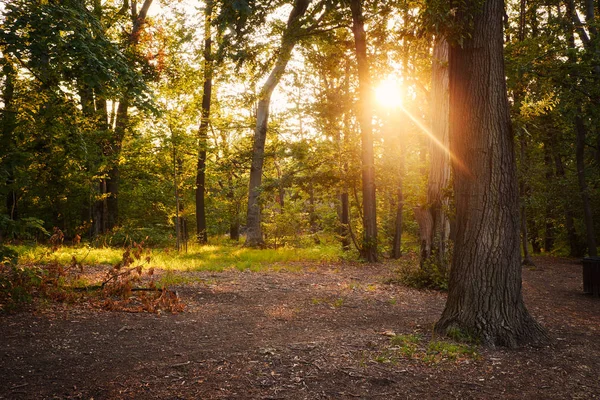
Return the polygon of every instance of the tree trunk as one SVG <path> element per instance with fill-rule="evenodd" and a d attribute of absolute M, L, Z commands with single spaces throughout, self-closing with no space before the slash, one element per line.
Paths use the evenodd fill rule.
<path fill-rule="evenodd" d="M 2 151 L 6 157 L 2 157 L 4 162 L 7 175 L 5 180 L 8 191 L 6 197 L 6 210 L 10 219 L 14 220 L 18 220 L 18 197 L 16 188 L 15 175 L 14 154 L 10 154 L 17 151 L 14 136 L 14 131 L 17 125 L 16 116 L 16 112 L 14 104 L 14 80 L 17 73 L 6 56 L 5 60 L 6 64 L 2 68 L 5 75 L 5 80 L 2 99 L 3 103 L 2 116 L 1 120 L 2 126 Z"/>
<path fill-rule="evenodd" d="M 427 224 L 421 228 L 421 267 L 426 260 L 434 261 L 441 271 L 445 271 L 449 268 L 448 263 L 448 245 L 450 230 L 450 224 L 446 211 L 448 207 L 448 197 L 446 192 L 450 183 L 451 171 L 450 167 L 448 125 L 449 112 L 448 73 L 448 44 L 444 36 L 438 36 L 434 43 L 432 69 L 431 108 L 431 132 L 434 138 L 430 143 L 431 162 L 428 180 L 427 207 L 418 212 L 427 212 L 428 216 L 423 215 L 417 221 Z M 431 226 L 428 225 L 427 221 L 431 221 Z"/>
<path fill-rule="evenodd" d="M 588 188 L 585 176 L 585 156 L 584 152 L 585 148 L 586 128 L 580 115 L 578 114 L 575 118 L 576 142 L 576 159 L 578 183 L 583 203 L 584 220 L 586 231 L 586 240 L 589 256 L 597 256 L 597 248 L 594 229 L 593 218 L 589 194 L 589 188 Z"/>
<path fill-rule="evenodd" d="M 206 220 L 205 191 L 206 177 L 206 164 L 208 139 L 208 129 L 210 121 L 211 99 L 213 70 L 212 47 L 211 27 L 213 6 L 213 2 L 210 0 L 206 2 L 204 28 L 204 75 L 201 117 L 199 132 L 198 149 L 199 147 L 196 177 L 196 188 L 195 192 L 196 200 L 196 225 L 197 239 L 199 243 L 204 244 L 208 243 L 208 238 Z"/>
<path fill-rule="evenodd" d="M 545 253 L 549 253 L 553 250 L 556 236 L 556 227 L 554 221 L 554 202 L 550 198 L 546 199 L 545 216 L 544 249 Z M 545 144 L 544 149 L 544 162 L 546 170 L 545 177 L 547 182 L 551 182 L 554 175 L 551 152 L 549 146 Z"/>
<path fill-rule="evenodd" d="M 119 159 L 126 131 L 129 126 L 129 116 L 128 112 L 131 98 L 128 88 L 119 101 L 116 116 L 115 125 L 113 136 L 107 144 L 104 150 L 105 154 L 109 159 L 110 166 L 105 181 L 100 184 L 105 191 L 101 192 L 103 199 L 101 207 L 102 213 L 102 231 L 105 232 L 114 228 L 118 222 L 118 196 L 120 181 L 120 174 Z M 135 47 L 139 42 L 139 37 L 144 24 L 145 24 L 148 10 L 151 5 L 153 0 L 145 0 L 139 12 L 132 6 L 131 13 L 131 17 L 133 24 L 132 30 L 127 39 L 127 47 Z M 108 124 L 106 104 L 104 100 L 104 106 L 102 112 L 102 118 Z M 110 124 L 106 128 L 111 129 Z"/>
<path fill-rule="evenodd" d="M 345 251 L 349 251 L 350 247 L 349 216 L 349 197 L 348 192 L 345 187 L 344 190 L 340 195 L 340 231 L 342 250 Z"/>
<path fill-rule="evenodd" d="M 522 255 L 523 253 L 522 265 L 534 266 L 535 265 L 529 253 L 528 242 L 527 215 L 527 209 L 525 199 L 529 194 L 529 189 L 525 180 L 525 176 L 527 173 L 525 165 L 527 165 L 528 161 L 526 157 L 526 140 L 523 133 L 519 141 L 520 146 L 521 172 L 522 176 L 520 177 L 519 188 L 520 199 L 521 235 Z"/>
<path fill-rule="evenodd" d="M 350 0 L 353 24 L 352 28 L 355 41 L 355 46 L 358 68 L 359 90 L 359 121 L 361 132 L 362 187 L 363 201 L 363 257 L 369 262 L 377 262 L 377 231 L 376 208 L 376 197 L 373 142 L 372 129 L 371 90 L 370 68 L 367 56 L 367 40 L 364 25 L 364 19 L 361 0 Z"/>
<path fill-rule="evenodd" d="M 565 225 L 567 233 L 567 236 L 570 248 L 569 256 L 574 257 L 583 257 L 585 254 L 585 245 L 582 246 L 582 242 L 575 228 L 573 213 L 570 202 L 563 198 L 563 204 L 565 219 Z M 557 153 L 554 147 L 554 160 L 556 171 L 556 176 L 560 181 L 564 181 L 566 175 L 564 166 L 560 154 Z"/>
<path fill-rule="evenodd" d="M 259 200 L 264 160 L 264 153 L 268 124 L 271 95 L 284 73 L 294 47 L 298 39 L 297 32 L 300 27 L 301 19 L 308 7 L 310 0 L 296 0 L 289 16 L 286 29 L 283 35 L 275 65 L 259 94 L 255 132 L 254 136 L 252 160 L 250 173 L 246 229 L 246 238 L 245 245 L 249 247 L 264 247 L 264 240 L 261 227 L 261 208 Z"/>
<path fill-rule="evenodd" d="M 399 259 L 402 255 L 402 247 L 403 217 L 404 198 L 403 194 L 402 185 L 402 180 L 398 185 L 396 196 L 397 197 L 396 214 L 394 225 L 394 235 L 392 245 L 391 257 L 394 259 Z"/>
<path fill-rule="evenodd" d="M 546 340 L 545 332 L 530 315 L 523 303 L 519 241 L 519 207 L 515 157 L 504 71 L 502 21 L 505 3 L 501 0 L 486 0 L 481 9 L 477 0 L 470 0 L 459 6 L 456 17 L 465 27 L 473 17 L 473 31 L 464 33 L 462 46 L 455 43 L 450 50 L 450 142 L 453 155 L 454 189 L 456 204 L 456 238 L 449 284 L 448 298 L 444 312 L 435 327 L 437 333 L 450 335 L 460 333 L 479 339 L 484 345 L 513 347 Z"/>

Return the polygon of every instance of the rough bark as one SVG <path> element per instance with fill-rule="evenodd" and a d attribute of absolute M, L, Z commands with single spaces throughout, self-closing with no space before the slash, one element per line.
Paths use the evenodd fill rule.
<path fill-rule="evenodd" d="M 206 2 L 204 18 L 204 60 L 203 93 L 201 111 L 201 120 L 199 128 L 198 151 L 198 155 L 196 177 L 195 201 L 196 211 L 196 233 L 197 241 L 202 244 L 208 243 L 205 197 L 207 147 L 208 129 L 210 121 L 211 101 L 213 70 L 212 47 L 211 26 L 213 6 L 213 2 L 210 0 Z"/>
<path fill-rule="evenodd" d="M 419 213 L 424 212 L 430 214 L 417 219 L 419 224 L 431 221 L 431 226 L 420 226 L 421 236 L 421 265 L 428 260 L 433 261 L 444 272 L 448 267 L 448 249 L 450 229 L 450 223 L 446 211 L 448 207 L 448 201 L 447 190 L 450 183 L 451 170 L 450 165 L 450 158 L 448 153 L 449 143 L 449 129 L 448 120 L 449 116 L 448 71 L 448 44 L 444 36 L 438 36 L 434 43 L 432 69 L 431 107 L 431 132 L 434 138 L 430 143 L 431 164 L 428 178 L 427 207 L 419 207 Z"/>
<path fill-rule="evenodd" d="M 353 24 L 352 29 L 354 37 L 358 69 L 359 91 L 359 122 L 361 133 L 362 188 L 363 200 L 363 235 L 362 256 L 369 262 L 377 262 L 377 236 L 376 201 L 373 138 L 372 134 L 371 85 L 369 62 L 367 56 L 367 39 L 364 27 L 364 18 L 361 0 L 350 0 Z"/>
<path fill-rule="evenodd" d="M 467 20 L 473 16 L 473 30 L 463 37 L 463 45 L 452 44 L 450 51 L 450 142 L 453 155 L 454 189 L 456 204 L 456 235 L 447 304 L 434 330 L 442 334 L 463 333 L 479 339 L 484 345 L 513 347 L 546 340 L 545 332 L 530 315 L 523 303 L 519 241 L 519 202 L 513 139 L 506 90 L 503 57 L 503 38 L 502 21 L 504 5 L 502 0 L 486 0 L 480 8 L 478 0 L 470 0 L 458 9 L 456 18 Z"/>
<path fill-rule="evenodd" d="M 288 18 L 286 30 L 283 34 L 279 52 L 274 67 L 259 93 L 256 123 L 253 144 L 253 152 L 250 173 L 246 228 L 246 238 L 245 245 L 249 247 L 261 247 L 265 246 L 261 225 L 261 208 L 259 200 L 264 160 L 264 152 L 268 126 L 270 102 L 272 93 L 282 77 L 298 38 L 297 32 L 301 25 L 301 19 L 308 7 L 310 0 L 296 0 Z"/>

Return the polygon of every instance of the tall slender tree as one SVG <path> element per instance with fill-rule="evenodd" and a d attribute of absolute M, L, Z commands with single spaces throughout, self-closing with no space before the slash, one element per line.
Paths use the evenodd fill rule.
<path fill-rule="evenodd" d="M 261 208 L 259 200 L 264 161 L 264 153 L 268 127 L 271 96 L 283 75 L 299 37 L 299 32 L 302 25 L 302 18 L 307 10 L 311 0 L 295 0 L 294 5 L 289 15 L 285 30 L 282 35 L 280 48 L 273 69 L 259 92 L 256 120 L 256 125 L 254 134 L 252 162 L 250 172 L 245 245 L 251 247 L 264 247 L 264 240 L 261 225 Z"/>
<path fill-rule="evenodd" d="M 206 164 L 208 140 L 208 130 L 210 122 L 211 100 L 212 89 L 213 65 L 211 27 L 213 8 L 213 0 L 208 0 L 205 5 L 204 14 L 204 48 L 203 52 L 204 60 L 203 93 L 202 97 L 201 116 L 198 139 L 198 158 L 196 176 L 196 187 L 195 191 L 196 199 L 196 218 L 197 238 L 198 242 L 204 244 L 208 242 L 208 238 L 206 221 L 205 198 Z"/>
<path fill-rule="evenodd" d="M 355 41 L 355 48 L 358 68 L 359 90 L 359 121 L 361 133 L 361 141 L 363 212 L 363 236 L 362 255 L 369 262 L 377 262 L 377 232 L 374 154 L 372 127 L 372 111 L 371 107 L 372 97 L 372 92 L 369 61 L 367 55 L 367 37 L 365 29 L 365 20 L 363 12 L 363 5 L 361 0 L 350 0 L 350 6 L 352 14 L 352 29 Z"/>

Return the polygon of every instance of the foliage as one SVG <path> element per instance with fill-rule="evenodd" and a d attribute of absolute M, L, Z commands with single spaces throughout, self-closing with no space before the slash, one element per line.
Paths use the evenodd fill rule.
<path fill-rule="evenodd" d="M 39 260 L 29 263 L 17 263 L 15 250 L 5 247 L 0 248 L 5 261 L 0 267 L 0 310 L 13 311 L 37 299 L 59 302 L 77 302 L 88 301 L 95 306 L 114 311 L 152 312 L 157 313 L 162 311 L 181 312 L 185 307 L 175 292 L 169 291 L 163 283 L 161 288 L 156 288 L 153 277 L 154 269 L 150 268 L 144 274 L 151 278 L 146 288 L 141 288 L 144 266 L 150 262 L 149 252 L 145 250 L 142 243 L 134 243 L 132 247 L 126 248 L 121 257 L 106 273 L 105 277 L 99 282 L 86 278 L 83 263 L 74 256 L 67 262 L 60 263 L 58 257 L 46 264 Z M 46 257 L 53 252 L 49 250 Z M 133 295 L 139 291 L 140 295 Z"/>
<path fill-rule="evenodd" d="M 44 221 L 34 217 L 25 217 L 15 221 L 4 214 L 0 214 L 0 230 L 3 239 L 8 240 L 14 239 L 23 240 L 30 240 L 50 237 L 50 233 L 44 228 Z"/>
<path fill-rule="evenodd" d="M 415 253 L 412 253 L 401 260 L 399 268 L 395 270 L 395 277 L 389 281 L 393 282 L 397 282 L 407 286 L 419 289 L 448 290 L 449 270 L 440 267 L 436 261 L 436 257 L 434 255 L 420 264 Z"/>

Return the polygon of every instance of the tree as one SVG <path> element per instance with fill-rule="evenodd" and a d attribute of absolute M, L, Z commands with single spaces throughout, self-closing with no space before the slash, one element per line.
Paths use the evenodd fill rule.
<path fill-rule="evenodd" d="M 431 81 L 431 129 L 430 154 L 431 160 L 428 180 L 427 199 L 427 207 L 415 209 L 415 217 L 419 223 L 422 237 L 420 261 L 422 269 L 426 262 L 433 262 L 439 270 L 445 273 L 449 267 L 448 253 L 450 229 L 450 222 L 447 214 L 449 205 L 447 192 L 450 184 L 450 166 L 448 126 L 449 110 L 448 81 L 448 43 L 443 35 L 437 35 L 434 42 Z"/>
<path fill-rule="evenodd" d="M 205 245 L 208 241 L 206 221 L 205 200 L 206 165 L 207 149 L 207 134 L 210 122 L 211 98 L 212 89 L 213 65 L 211 27 L 213 8 L 213 4 L 212 0 L 206 2 L 204 13 L 205 24 L 204 29 L 204 77 L 200 127 L 199 128 L 199 141 L 198 159 L 196 177 L 196 215 L 197 241 Z"/>
<path fill-rule="evenodd" d="M 259 199 L 263 171 L 264 157 L 264 152 L 268 126 L 271 95 L 282 77 L 293 50 L 298 40 L 299 32 L 303 22 L 302 18 L 306 12 L 311 0 L 295 0 L 294 5 L 289 15 L 286 27 L 281 39 L 281 45 L 274 66 L 260 91 L 258 100 L 254 138 L 252 163 L 250 173 L 245 245 L 251 247 L 264 247 L 264 241 L 261 226 L 261 211 Z"/>
<path fill-rule="evenodd" d="M 512 347 L 545 340 L 545 331 L 530 315 L 523 302 L 519 242 L 519 208 L 514 149 L 504 71 L 503 48 L 503 0 L 485 0 L 481 6 L 479 1 L 464 1 L 456 10 L 455 21 L 462 29 L 461 36 L 452 38 L 449 58 L 450 100 L 450 142 L 453 155 L 454 187 L 457 227 L 447 304 L 435 328 L 436 332 L 443 334 L 454 334 L 458 332 L 478 338 L 483 344 Z"/>
<path fill-rule="evenodd" d="M 376 201 L 374 155 L 372 129 L 372 112 L 371 107 L 372 93 L 369 62 L 367 56 L 367 39 L 364 25 L 363 6 L 361 0 L 350 0 L 353 24 L 352 29 L 355 41 L 355 48 L 358 67 L 359 91 L 359 120 L 361 135 L 362 183 L 363 205 L 363 237 L 362 256 L 369 262 L 377 262 L 377 234 Z"/>

